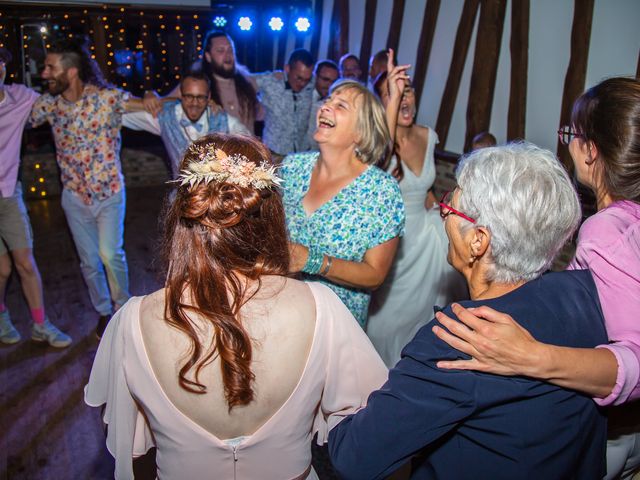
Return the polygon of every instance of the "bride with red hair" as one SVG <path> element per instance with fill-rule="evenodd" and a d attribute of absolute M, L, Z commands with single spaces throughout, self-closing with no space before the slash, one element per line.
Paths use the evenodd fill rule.
<path fill-rule="evenodd" d="M 107 446 L 116 460 L 116 479 L 133 478 L 132 459 L 156 445 L 157 478 L 196 478 L 297 479 L 317 477 L 311 466 L 310 442 L 317 432 L 320 445 L 327 440 L 328 431 L 347 415 L 363 407 L 370 392 L 386 381 L 386 368 L 349 311 L 329 288 L 317 283 L 305 283 L 287 277 L 289 260 L 283 205 L 267 148 L 253 138 L 215 134 L 194 142 L 183 158 L 176 196 L 166 215 L 163 241 L 167 272 L 165 287 L 150 295 L 132 298 L 112 319 L 99 345 L 84 400 L 93 407 L 106 404 L 103 420 L 108 424 Z"/>

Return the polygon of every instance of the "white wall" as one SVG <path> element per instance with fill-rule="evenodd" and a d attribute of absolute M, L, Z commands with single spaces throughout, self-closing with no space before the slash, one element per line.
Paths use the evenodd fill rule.
<path fill-rule="evenodd" d="M 535 0 L 530 2 L 530 22 L 526 125 L 526 139 L 545 147 L 555 150 L 565 76 L 570 56 L 570 41 L 574 0 Z M 640 0 L 595 0 L 586 84 L 588 88 L 606 77 L 618 75 L 635 75 L 640 44 Z M 447 0 L 442 2 L 435 31 L 430 59 L 417 120 L 419 123 L 435 126 L 451 61 L 456 33 L 464 0 Z M 511 68 L 509 44 L 511 31 L 511 1 L 508 1 L 496 82 L 490 129 L 501 143 L 506 140 Z M 466 114 L 477 27 L 477 18 L 462 76 L 446 147 L 449 151 L 462 152 L 466 127 Z M 406 0 L 402 28 L 397 55 L 401 63 L 416 64 L 417 48 L 423 17 L 428 0 Z M 371 52 L 375 52 L 386 47 L 393 5 L 393 0 L 378 0 Z M 349 50 L 359 56 L 364 23 L 366 0 L 349 0 Z M 330 38 L 337 33 L 329 29 L 334 0 L 324 0 L 322 26 L 313 21 L 313 28 L 322 28 L 320 41 L 319 58 L 326 58 Z M 210 0 L 134 0 L 134 4 L 209 6 Z M 116 3 L 116 0 L 80 0 L 84 3 Z M 287 44 L 287 56 L 294 47 L 294 38 L 291 34 Z M 310 34 L 303 45 L 310 48 Z"/>
<path fill-rule="evenodd" d="M 570 55 L 570 40 L 573 17 L 573 0 L 536 0 L 531 2 L 530 17 L 529 60 L 526 125 L 526 139 L 555 151 L 564 81 Z M 595 4 L 586 83 L 588 88 L 607 76 L 623 75 L 635 75 L 640 44 L 640 0 L 596 0 Z M 453 46 L 464 0 L 447 0 L 442 2 L 435 33 L 429 65 L 418 116 L 418 123 L 435 125 L 451 60 Z M 511 64 L 509 46 L 511 30 L 511 2 L 508 1 L 491 120 L 491 130 L 501 142 L 506 139 Z M 416 49 L 427 0 L 406 0 L 398 54 L 400 62 L 416 65 Z M 459 90 L 446 149 L 458 152 L 462 151 L 466 126 L 466 114 L 470 77 L 475 46 L 476 26 L 471 42 Z M 377 8 L 373 37 L 372 52 L 385 48 L 393 2 L 389 0 L 379 0 Z M 349 0 L 350 14 L 349 41 L 350 51 L 359 54 L 366 0 Z M 333 5 L 333 0 L 325 0 L 320 53 L 321 58 L 326 54 L 329 37 L 328 26 Z"/>

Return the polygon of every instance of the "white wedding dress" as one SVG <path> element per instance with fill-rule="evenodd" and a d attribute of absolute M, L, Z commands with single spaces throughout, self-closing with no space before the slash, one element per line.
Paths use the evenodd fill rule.
<path fill-rule="evenodd" d="M 373 293 L 366 331 L 373 344 L 387 366 L 392 367 L 399 361 L 402 348 L 413 338 L 417 331 L 434 318 L 434 306 L 443 307 L 454 301 L 468 298 L 466 283 L 463 277 L 447 263 L 448 240 L 437 207 L 426 211 L 424 204 L 428 190 L 433 184 L 436 176 L 434 156 L 435 144 L 439 142 L 436 132 L 429 127 L 428 140 L 422 171 L 418 177 L 404 164 L 404 177 L 400 183 L 406 213 L 405 234 L 401 239 L 394 263 L 383 285 Z M 394 170 L 397 160 L 394 155 L 389 171 Z"/>

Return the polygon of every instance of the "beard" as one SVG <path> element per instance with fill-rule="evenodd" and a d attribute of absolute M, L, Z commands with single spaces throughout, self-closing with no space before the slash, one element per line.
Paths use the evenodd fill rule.
<path fill-rule="evenodd" d="M 69 87 L 69 81 L 61 75 L 48 81 L 47 82 L 48 92 L 52 95 L 58 95 L 66 91 Z"/>
<path fill-rule="evenodd" d="M 224 65 L 225 64 L 219 65 L 213 62 L 210 64 L 212 73 L 223 78 L 229 79 L 234 77 L 235 73 L 235 65 L 230 68 Z"/>

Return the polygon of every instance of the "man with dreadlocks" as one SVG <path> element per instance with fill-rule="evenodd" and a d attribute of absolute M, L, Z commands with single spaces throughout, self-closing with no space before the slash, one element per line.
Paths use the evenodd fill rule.
<path fill-rule="evenodd" d="M 141 100 L 130 98 L 128 93 L 107 85 L 95 61 L 91 57 L 86 45 L 80 40 L 63 39 L 54 43 L 48 50 L 42 75 L 49 90 L 34 103 L 29 124 L 36 126 L 48 122 L 52 127 L 63 189 L 61 202 L 81 261 L 80 267 L 93 305 L 100 316 L 96 333 L 100 337 L 113 312 L 130 298 L 127 262 L 123 245 L 125 206 L 125 192 L 120 160 L 121 139 L 120 134 L 122 112 L 141 108 Z"/>

